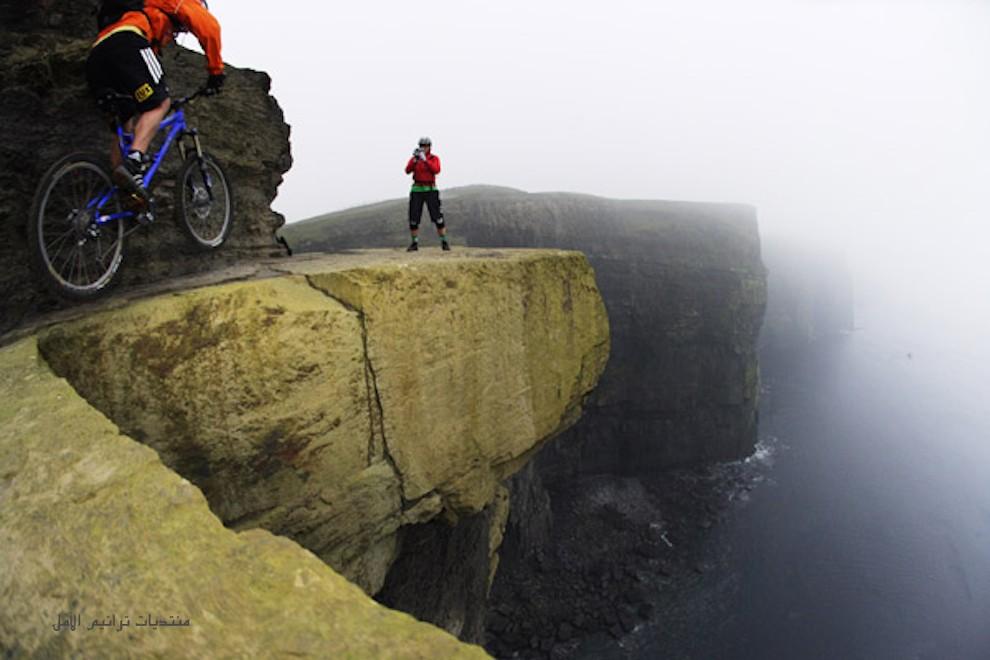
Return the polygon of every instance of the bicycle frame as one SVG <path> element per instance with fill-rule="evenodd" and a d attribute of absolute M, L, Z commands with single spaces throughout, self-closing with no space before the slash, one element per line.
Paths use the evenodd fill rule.
<path fill-rule="evenodd" d="M 180 107 L 166 117 L 159 126 L 158 131 L 167 130 L 167 134 L 164 142 L 155 155 L 154 159 L 144 178 L 146 184 L 149 188 L 164 159 L 177 137 L 180 139 L 189 133 L 195 137 L 195 131 L 188 128 L 183 109 Z M 124 211 L 108 214 L 100 213 L 101 209 L 107 204 L 117 191 L 117 187 L 112 187 L 101 195 L 90 201 L 87 205 L 87 209 L 95 209 L 95 224 L 102 225 L 117 220 L 135 217 L 134 211 Z M 133 139 L 133 134 L 125 132 L 119 123 L 117 127 L 118 144 L 122 157 L 126 157 Z M 197 141 L 197 151 L 199 146 Z"/>

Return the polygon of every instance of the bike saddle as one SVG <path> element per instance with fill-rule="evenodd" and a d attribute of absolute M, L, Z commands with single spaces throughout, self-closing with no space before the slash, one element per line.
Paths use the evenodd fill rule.
<path fill-rule="evenodd" d="M 95 97 L 98 108 L 106 115 L 112 126 L 126 121 L 136 113 L 137 105 L 133 99 L 127 95 L 121 94 L 109 88 L 98 91 Z"/>

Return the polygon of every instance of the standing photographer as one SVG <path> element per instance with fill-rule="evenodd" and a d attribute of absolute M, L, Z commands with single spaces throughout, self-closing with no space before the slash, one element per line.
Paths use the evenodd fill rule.
<path fill-rule="evenodd" d="M 435 224 L 444 251 L 450 251 L 440 202 L 439 191 L 436 185 L 436 175 L 440 173 L 441 167 L 439 158 L 431 153 L 431 141 L 429 137 L 424 137 L 419 140 L 419 146 L 414 152 L 405 169 L 406 174 L 413 174 L 413 184 L 411 189 L 409 207 L 409 223 L 412 241 L 407 251 L 418 251 L 418 231 L 424 202 L 428 209 L 431 221 Z"/>

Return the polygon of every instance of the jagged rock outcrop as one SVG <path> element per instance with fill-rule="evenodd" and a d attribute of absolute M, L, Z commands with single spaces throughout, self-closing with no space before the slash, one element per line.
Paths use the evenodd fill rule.
<path fill-rule="evenodd" d="M 612 333 L 612 355 L 582 421 L 556 447 L 558 456 L 541 456 L 544 478 L 554 471 L 648 472 L 669 465 L 740 458 L 751 453 L 756 438 L 756 408 L 759 384 L 756 345 L 766 302 L 766 281 L 754 208 L 741 205 L 648 201 L 622 201 L 575 194 L 529 194 L 512 189 L 477 186 L 444 191 L 444 210 L 454 242 L 473 246 L 550 247 L 581 250 L 588 255 L 607 306 Z M 404 199 L 334 213 L 284 227 L 281 231 L 295 250 L 343 250 L 371 245 L 402 245 L 406 239 Z"/>
<path fill-rule="evenodd" d="M 33 314 L 59 305 L 30 273 L 25 231 L 29 209 L 37 186 L 49 166 L 72 151 L 109 152 L 110 133 L 86 91 L 84 64 L 95 31 L 94 0 L 1 0 L 0 9 L 0 123 L 5 129 L 0 151 L 0 333 L 9 330 Z M 235 211 L 233 230 L 226 246 L 215 254 L 190 253 L 178 226 L 171 219 L 170 181 L 179 164 L 178 149 L 168 158 L 155 195 L 161 200 L 158 222 L 128 237 L 121 283 L 126 286 L 223 266 L 236 261 L 283 253 L 272 237 L 284 219 L 269 208 L 284 174 L 290 167 L 289 131 L 277 102 L 269 94 L 270 80 L 267 74 L 228 66 L 228 82 L 222 95 L 188 106 L 190 124 L 200 129 L 205 147 L 227 167 L 234 193 Z M 162 58 L 174 94 L 181 95 L 195 90 L 206 79 L 202 56 L 178 47 L 169 47 Z"/>
<path fill-rule="evenodd" d="M 211 513 L 200 490 L 164 465 L 154 450 L 131 439 L 50 370 L 38 352 L 34 337 L 0 350 L 0 602 L 0 654 L 4 657 L 167 657 L 484 658 L 487 654 L 407 615 L 380 607 L 359 589 L 294 542 L 257 528 L 239 533 L 228 529 Z M 180 620 L 188 626 L 158 627 L 159 619 L 170 624 Z"/>
<path fill-rule="evenodd" d="M 217 517 L 236 531 L 259 527 L 293 539 L 372 594 L 379 591 L 394 561 L 416 555 L 423 524 L 448 525 L 483 514 L 487 520 L 472 575 L 487 592 L 508 511 L 505 490 L 498 485 L 522 467 L 541 445 L 571 427 L 605 366 L 609 344 L 605 309 L 586 258 L 574 252 L 465 250 L 450 255 L 377 252 L 286 261 L 281 276 L 188 290 L 132 303 L 43 329 L 36 339 L 43 360 L 125 435 L 156 450 L 163 463 L 200 488 Z M 446 606 L 443 624 L 452 631 L 480 633 L 484 602 Z M 16 412 L 4 441 L 13 442 L 30 419 Z M 72 427 L 56 432 L 46 425 L 43 431 L 65 446 L 74 442 Z M 15 497 L 4 502 L 4 517 L 20 508 Z M 35 479 L 16 472 L 3 474 L 5 490 L 11 478 Z M 30 554 L 26 538 L 11 552 Z"/>

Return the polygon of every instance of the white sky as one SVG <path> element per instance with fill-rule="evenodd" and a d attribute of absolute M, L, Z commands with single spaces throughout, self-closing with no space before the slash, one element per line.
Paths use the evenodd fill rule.
<path fill-rule="evenodd" d="M 212 0 L 210 6 L 223 25 L 225 61 L 271 73 L 274 92 L 292 126 L 293 165 L 274 205 L 291 220 L 407 194 L 408 183 L 402 169 L 420 134 L 430 135 L 445 167 L 439 182 L 445 187 L 477 183 L 507 185 L 531 191 L 576 191 L 616 197 L 750 202 L 758 207 L 763 231 L 845 247 L 861 272 L 883 271 L 888 289 L 916 299 L 918 287 L 934 306 L 946 286 L 963 286 L 974 295 L 990 296 L 990 231 L 986 230 L 990 200 L 990 5 L 987 0 L 611 0 L 453 0 L 347 3 Z"/>

